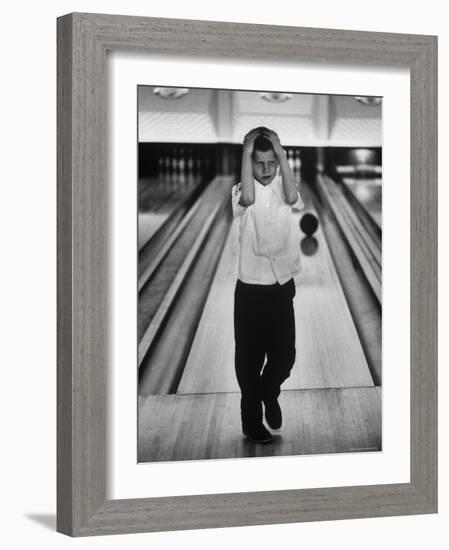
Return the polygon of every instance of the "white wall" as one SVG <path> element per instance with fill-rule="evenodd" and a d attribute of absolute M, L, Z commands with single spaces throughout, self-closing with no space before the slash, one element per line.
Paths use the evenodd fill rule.
<path fill-rule="evenodd" d="M 0 536 L 4 548 L 38 547 L 51 548 L 120 548 L 125 544 L 138 548 L 238 548 L 252 544 L 260 549 L 282 547 L 325 549 L 352 548 L 376 549 L 400 546 L 408 549 L 445 548 L 449 518 L 448 479 L 448 400 L 446 395 L 449 379 L 447 368 L 449 353 L 441 345 L 440 376 L 440 514 L 430 516 L 406 517 L 157 534 L 150 534 L 71 540 L 54 532 L 55 496 L 55 328 L 55 154 L 56 146 L 55 125 L 56 57 L 55 18 L 67 12 L 80 11 L 307 26 L 440 35 L 440 152 L 446 152 L 449 147 L 447 98 L 449 94 L 449 35 L 443 3 L 434 0 L 406 4 L 387 0 L 376 0 L 370 10 L 355 0 L 302 3 L 293 0 L 246 2 L 235 0 L 215 3 L 198 0 L 162 2 L 81 0 L 38 3 L 18 1 L 5 3 L 2 12 L 1 54 L 2 60 L 1 112 L 2 158 L 0 166 L 2 192 L 0 206 L 2 269 L 0 304 L 2 323 L 2 346 L 0 408 L 2 425 L 0 433 L 2 481 L 0 487 L 2 528 Z M 442 254 L 440 280 L 448 278 L 445 238 L 448 232 L 448 216 L 441 216 L 440 237 Z M 447 311 L 441 306 L 441 332 L 444 336 L 448 328 Z M 440 205 L 449 199 L 447 185 L 441 185 Z M 447 306 L 447 289 L 441 284 L 440 298 Z M 445 181 L 444 164 L 440 180 Z"/>

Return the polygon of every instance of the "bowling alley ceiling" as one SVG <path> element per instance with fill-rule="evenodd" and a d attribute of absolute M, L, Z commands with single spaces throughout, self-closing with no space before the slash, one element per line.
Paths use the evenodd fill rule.
<path fill-rule="evenodd" d="M 272 128 L 279 134 L 284 145 L 308 146 L 354 146 L 377 147 L 382 146 L 382 105 L 364 105 L 351 96 L 332 96 L 324 95 L 292 94 L 289 99 L 279 102 L 269 102 L 262 98 L 259 92 L 251 92 L 224 90 L 192 89 L 177 99 L 168 99 L 155 94 L 153 87 L 141 86 L 138 93 L 139 125 L 139 142 L 214 143 L 241 143 L 246 132 L 253 127 L 262 125 Z M 177 94 L 168 92 L 169 98 Z"/>

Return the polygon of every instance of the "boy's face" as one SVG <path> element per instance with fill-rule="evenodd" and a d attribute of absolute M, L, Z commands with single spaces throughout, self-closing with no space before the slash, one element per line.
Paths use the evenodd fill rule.
<path fill-rule="evenodd" d="M 270 150 L 265 152 L 254 150 L 252 160 L 253 177 L 260 183 L 265 186 L 270 184 L 275 177 L 278 166 L 278 160 L 273 150 Z"/>

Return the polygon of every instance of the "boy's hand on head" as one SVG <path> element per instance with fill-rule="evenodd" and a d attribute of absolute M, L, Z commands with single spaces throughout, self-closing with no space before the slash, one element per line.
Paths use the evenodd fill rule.
<path fill-rule="evenodd" d="M 284 152 L 279 137 L 275 131 L 265 128 L 264 128 L 261 133 L 266 138 L 271 141 L 275 154 L 278 156 Z"/>
<path fill-rule="evenodd" d="M 243 143 L 243 148 L 244 152 L 251 154 L 253 153 L 254 146 L 254 142 L 257 137 L 260 133 L 260 130 L 257 128 L 250 131 L 245 135 Z"/>

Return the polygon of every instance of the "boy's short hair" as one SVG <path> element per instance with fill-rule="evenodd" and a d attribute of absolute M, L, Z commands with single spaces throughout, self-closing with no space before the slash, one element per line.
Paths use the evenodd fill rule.
<path fill-rule="evenodd" d="M 254 146 L 253 151 L 257 151 L 264 152 L 271 150 L 273 150 L 273 146 L 271 141 L 265 137 L 260 133 L 255 139 L 254 142 Z M 255 129 L 260 131 L 265 130 L 267 129 L 264 127 L 259 127 Z"/>

